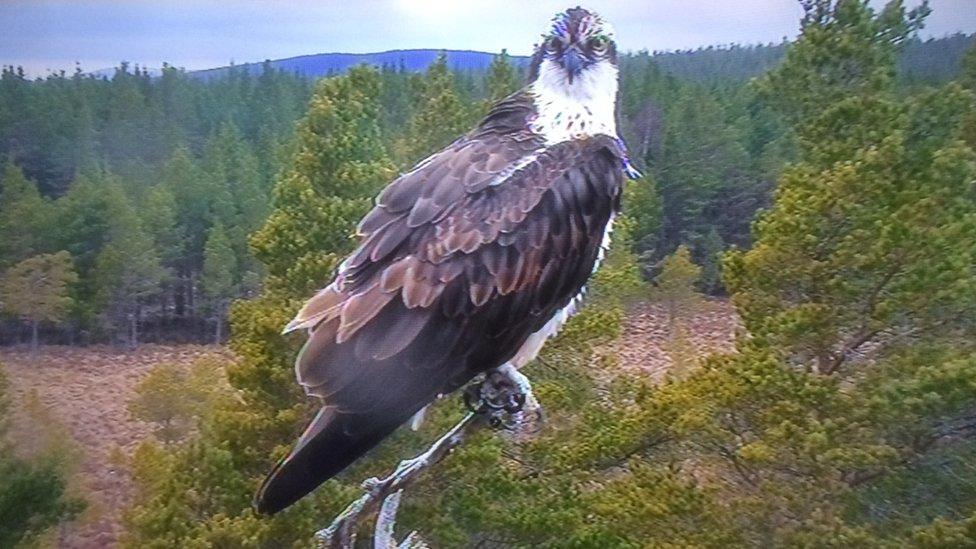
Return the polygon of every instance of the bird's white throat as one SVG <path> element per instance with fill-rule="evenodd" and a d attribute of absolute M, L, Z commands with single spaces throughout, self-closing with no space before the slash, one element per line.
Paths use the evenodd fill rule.
<path fill-rule="evenodd" d="M 538 115 L 530 123 L 533 131 L 543 136 L 548 145 L 599 134 L 617 136 L 615 113 L 618 71 L 612 63 L 601 62 L 587 68 L 570 84 L 563 69 L 548 59 L 541 63 L 538 77 L 531 86 Z"/>

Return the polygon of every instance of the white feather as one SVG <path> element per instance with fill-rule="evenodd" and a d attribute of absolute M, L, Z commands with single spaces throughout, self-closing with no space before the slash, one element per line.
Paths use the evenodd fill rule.
<path fill-rule="evenodd" d="M 565 141 L 601 134 L 617 137 L 615 118 L 615 104 L 617 89 L 618 70 L 610 61 L 604 60 L 586 68 L 570 84 L 565 69 L 547 58 L 540 65 L 538 77 L 531 86 L 538 114 L 530 124 L 532 130 L 543 136 L 549 145 Z"/>
<path fill-rule="evenodd" d="M 520 159 L 510 166 L 504 169 L 489 182 L 488 186 L 497 186 L 502 184 L 509 180 L 512 176 L 527 166 L 535 162 L 539 155 L 544 149 L 539 149 Z"/>
<path fill-rule="evenodd" d="M 416 413 L 412 417 L 410 421 L 410 429 L 413 431 L 417 431 L 422 425 L 424 421 L 426 413 L 430 405 L 427 405 L 422 408 Z"/>

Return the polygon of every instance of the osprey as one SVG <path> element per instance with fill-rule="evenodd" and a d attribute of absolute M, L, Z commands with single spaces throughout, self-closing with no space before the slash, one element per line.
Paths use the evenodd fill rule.
<path fill-rule="evenodd" d="M 307 393 L 322 399 L 324 405 L 289 454 L 272 471 L 254 499 L 258 512 L 272 514 L 290 505 L 355 461 L 439 396 L 460 388 L 480 374 L 511 373 L 532 360 L 576 309 L 586 283 L 602 259 L 619 206 L 624 175 L 635 177 L 616 129 L 617 58 L 612 28 L 596 14 L 578 7 L 557 15 L 532 58 L 528 86 L 496 104 L 473 130 L 389 184 L 358 227 L 360 245 L 340 266 L 334 281 L 307 302 L 285 331 L 308 329 L 308 339 L 296 361 L 296 377 Z"/>

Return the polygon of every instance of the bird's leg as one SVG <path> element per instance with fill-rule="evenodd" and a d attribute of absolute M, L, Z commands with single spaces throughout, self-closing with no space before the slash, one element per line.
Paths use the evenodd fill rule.
<path fill-rule="evenodd" d="M 335 518 L 330 526 L 317 532 L 316 536 L 320 547 L 353 547 L 359 522 L 379 509 L 376 525 L 376 538 L 382 546 L 390 543 L 401 492 L 423 472 L 446 457 L 474 427 L 480 424 L 483 415 L 493 427 L 512 429 L 517 437 L 527 434 L 523 427 L 536 421 L 541 424 L 542 409 L 532 392 L 529 380 L 512 365 L 507 364 L 489 371 L 481 380 L 466 387 L 463 394 L 465 403 L 472 411 L 423 453 L 411 459 L 403 460 L 391 474 L 384 478 L 370 478 L 363 482 L 364 493 Z M 416 533 L 412 532 L 398 547 L 427 547 Z"/>
<path fill-rule="evenodd" d="M 495 428 L 516 429 L 534 421 L 541 423 L 542 409 L 538 401 L 533 394 L 531 385 L 527 377 L 519 372 L 512 364 L 507 363 L 499 367 L 488 371 L 482 381 L 469 385 L 464 392 L 464 400 L 467 407 L 473 412 L 484 415 L 491 426 Z"/>

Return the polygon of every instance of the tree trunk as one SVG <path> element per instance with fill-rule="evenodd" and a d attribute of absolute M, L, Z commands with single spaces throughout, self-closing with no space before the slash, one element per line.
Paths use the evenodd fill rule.
<path fill-rule="evenodd" d="M 129 337 L 128 346 L 130 350 L 134 350 L 136 348 L 138 339 L 138 323 L 137 314 L 134 312 L 129 315 L 130 322 Z"/>
<path fill-rule="evenodd" d="M 186 281 L 186 311 L 188 315 L 196 317 L 196 307 L 195 284 L 195 277 L 192 271 L 188 273 Z"/>
<path fill-rule="evenodd" d="M 185 314 L 185 303 L 186 281 L 186 274 L 181 270 L 178 281 L 174 284 L 172 289 L 174 306 L 174 315 L 182 318 Z"/>
<path fill-rule="evenodd" d="M 214 344 L 219 345 L 222 339 L 222 331 L 223 317 L 218 314 L 215 318 L 215 335 Z"/>
<path fill-rule="evenodd" d="M 38 354 L 39 346 L 39 322 L 36 320 L 32 320 L 31 327 L 31 357 L 36 358 Z"/>

